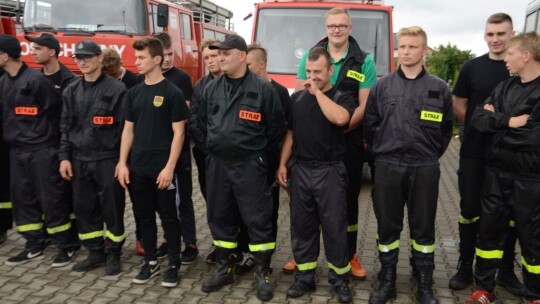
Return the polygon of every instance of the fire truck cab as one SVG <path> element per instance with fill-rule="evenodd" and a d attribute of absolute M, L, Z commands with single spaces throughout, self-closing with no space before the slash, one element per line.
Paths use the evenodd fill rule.
<path fill-rule="evenodd" d="M 328 10 L 334 7 L 345 7 L 349 8 L 352 20 L 352 35 L 358 42 L 363 50 L 371 54 L 375 60 L 378 76 L 382 76 L 392 71 L 394 67 L 392 23 L 392 7 L 383 5 L 383 0 L 347 1 L 332 1 L 322 0 L 318 1 L 286 0 L 267 0 L 256 5 L 252 41 L 258 42 L 268 50 L 268 65 L 267 69 L 271 77 L 285 86 L 291 91 L 294 87 L 298 65 L 302 55 L 312 47 L 321 39 L 326 37 L 325 20 L 325 15 Z"/>
<path fill-rule="evenodd" d="M 203 35 L 197 35 L 195 24 L 199 22 L 204 22 L 204 18 L 195 19 L 193 15 L 202 16 L 209 16 L 206 20 L 220 20 L 223 25 L 228 24 L 233 13 L 206 0 L 191 0 L 179 2 L 174 2 L 163 0 L 116 0 L 112 2 L 108 0 L 26 0 L 25 5 L 23 33 L 18 36 L 22 47 L 22 59 L 33 67 L 33 61 L 30 55 L 31 43 L 25 39 L 24 35 L 37 36 L 44 32 L 54 34 L 61 44 L 60 61 L 73 71 L 79 73 L 77 66 L 71 58 L 76 45 L 80 40 L 91 39 L 103 47 L 111 47 L 117 50 L 121 55 L 124 67 L 136 73 L 134 51 L 131 46 L 134 41 L 161 32 L 167 32 L 171 35 L 176 66 L 188 73 L 195 82 L 202 76 L 201 59 L 199 55 L 198 46 Z M 220 30 L 229 32 L 228 28 L 216 26 Z M 208 9 L 214 5 L 215 9 Z M 217 16 L 218 11 L 222 14 Z"/>

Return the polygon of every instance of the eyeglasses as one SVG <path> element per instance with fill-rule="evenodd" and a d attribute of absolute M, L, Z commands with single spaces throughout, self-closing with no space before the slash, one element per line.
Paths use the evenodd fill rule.
<path fill-rule="evenodd" d="M 326 28 L 331 31 L 336 31 L 334 30 L 339 29 L 339 31 L 343 31 L 347 29 L 348 27 L 348 25 L 343 24 L 337 25 L 333 25 L 333 24 L 331 25 L 327 25 Z"/>
<path fill-rule="evenodd" d="M 88 55 L 79 55 L 77 56 L 73 56 L 74 61 L 77 63 L 83 63 L 81 62 L 87 63 L 91 61 L 96 56 Z"/>

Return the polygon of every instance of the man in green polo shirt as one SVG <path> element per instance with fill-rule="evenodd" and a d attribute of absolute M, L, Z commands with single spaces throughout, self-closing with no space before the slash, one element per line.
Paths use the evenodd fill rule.
<path fill-rule="evenodd" d="M 347 233 L 350 261 L 352 268 L 352 277 L 361 280 L 366 279 L 366 270 L 361 266 L 356 252 L 358 228 L 358 198 L 360 193 L 364 150 L 363 143 L 362 124 L 366 102 L 371 88 L 377 80 L 376 67 L 372 56 L 362 51 L 354 38 L 350 36 L 352 31 L 352 24 L 349 9 L 342 7 L 329 9 L 326 16 L 326 30 L 327 36 L 315 45 L 325 47 L 331 55 L 334 72 L 331 77 L 331 84 L 340 91 L 354 98 L 356 107 L 346 133 L 347 152 L 343 161 L 347 170 L 349 182 L 347 188 L 347 202 L 348 222 Z M 299 62 L 295 91 L 304 89 L 304 84 L 307 78 L 305 67 L 308 52 L 307 51 Z M 294 271 L 295 264 L 292 260 L 284 266 L 284 272 Z"/>

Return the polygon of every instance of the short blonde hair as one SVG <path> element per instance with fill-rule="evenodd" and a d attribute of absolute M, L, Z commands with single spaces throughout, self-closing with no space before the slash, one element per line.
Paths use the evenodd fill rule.
<path fill-rule="evenodd" d="M 534 30 L 529 32 L 520 34 L 509 39 L 507 43 L 506 48 L 513 46 L 517 46 L 521 51 L 526 51 L 530 53 L 536 62 L 540 62 L 540 37 Z"/>
<path fill-rule="evenodd" d="M 329 15 L 345 14 L 347 15 L 349 24 L 351 24 L 352 23 L 350 13 L 348 8 L 344 7 L 335 7 L 331 9 L 326 13 L 326 17 L 327 19 Z"/>
<path fill-rule="evenodd" d="M 209 47 L 211 45 L 216 44 L 220 42 L 220 40 L 212 38 L 208 38 L 210 39 L 206 39 L 201 42 L 200 51 L 200 52 L 204 51 L 204 49 Z"/>
<path fill-rule="evenodd" d="M 417 26 L 411 26 L 409 27 L 401 28 L 397 34 L 398 41 L 401 37 L 406 36 L 419 36 L 423 38 L 425 42 L 425 45 L 427 45 L 427 35 L 426 33 L 421 27 Z"/>

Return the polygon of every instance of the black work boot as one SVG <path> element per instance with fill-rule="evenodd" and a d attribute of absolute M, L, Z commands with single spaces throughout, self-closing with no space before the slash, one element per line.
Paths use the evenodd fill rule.
<path fill-rule="evenodd" d="M 504 288 L 514 295 L 520 297 L 524 297 L 526 291 L 524 286 L 519 280 L 515 274 L 514 269 L 514 253 L 508 254 L 510 253 L 505 252 L 501 263 L 498 269 L 496 279 L 496 283 Z"/>
<path fill-rule="evenodd" d="M 418 271 L 416 266 L 414 262 L 414 260 L 411 256 L 409 260 L 412 271 L 412 276 L 415 278 L 419 277 L 418 276 Z"/>
<path fill-rule="evenodd" d="M 262 251 L 253 253 L 255 261 L 255 270 L 257 293 L 257 297 L 262 301 L 267 301 L 273 299 L 273 286 L 269 280 L 270 266 L 271 258 L 274 250 L 269 250 L 267 251 Z"/>
<path fill-rule="evenodd" d="M 216 291 L 226 285 L 234 283 L 233 270 L 233 264 L 231 260 L 230 261 L 230 256 L 233 252 L 233 250 L 222 248 L 217 246 L 215 250 L 216 264 L 216 269 L 214 273 L 211 278 L 204 282 L 201 289 L 204 292 L 208 293 Z"/>
<path fill-rule="evenodd" d="M 90 251 L 86 259 L 76 264 L 72 267 L 72 270 L 76 272 L 85 272 L 93 269 L 98 267 L 105 266 L 106 262 L 106 256 L 104 252 L 102 251 Z"/>
<path fill-rule="evenodd" d="M 387 301 L 396 297 L 396 266 L 391 266 L 382 269 L 378 275 L 379 282 L 378 289 L 371 293 L 369 300 L 369 304 L 383 304 L 387 302 Z"/>
<path fill-rule="evenodd" d="M 462 290 L 466 288 L 473 283 L 474 279 L 473 272 L 473 259 L 465 259 L 461 258 L 458 262 L 458 270 L 456 274 L 450 279 L 449 284 L 449 288 L 453 290 Z"/>
<path fill-rule="evenodd" d="M 417 286 L 416 299 L 422 304 L 435 304 L 439 303 L 438 299 L 434 295 L 432 287 L 432 282 L 433 270 L 418 270 L 417 275 Z"/>

